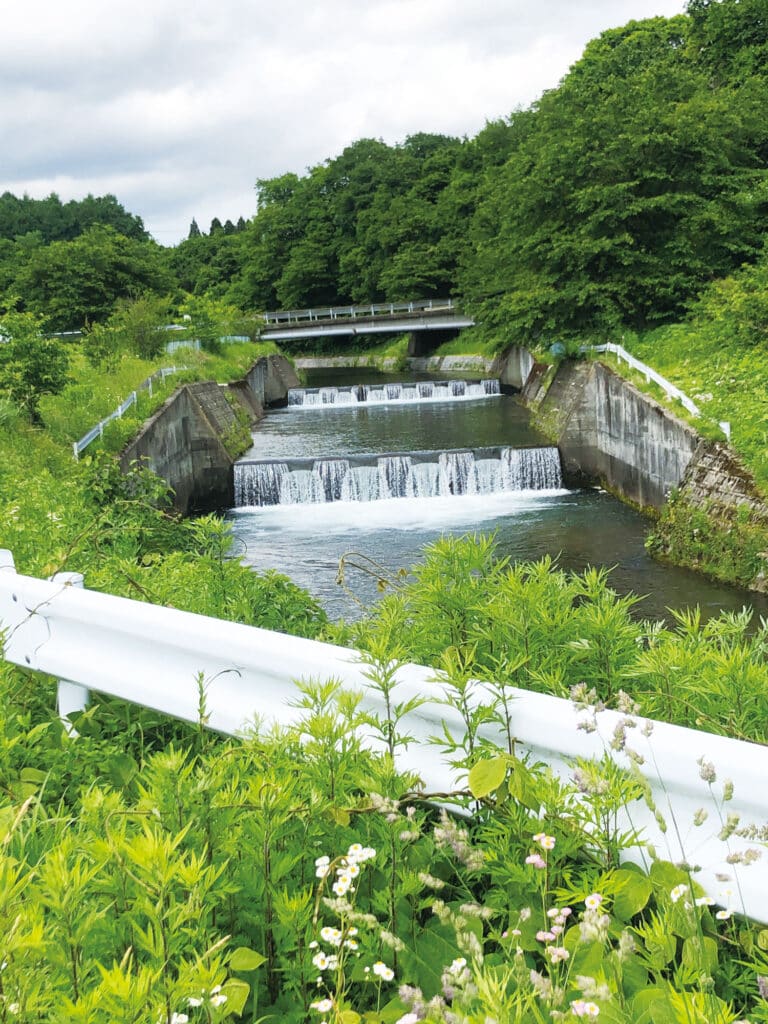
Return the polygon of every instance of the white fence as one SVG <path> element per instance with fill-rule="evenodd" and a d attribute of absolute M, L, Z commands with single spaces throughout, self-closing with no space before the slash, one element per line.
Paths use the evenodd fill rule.
<path fill-rule="evenodd" d="M 453 310 L 453 303 L 450 298 L 440 299 L 418 300 L 396 303 L 377 303 L 358 305 L 329 307 L 314 309 L 274 311 L 263 312 L 262 316 L 266 324 L 301 323 L 324 320 L 364 318 L 436 310 Z"/>
<path fill-rule="evenodd" d="M 652 368 L 634 357 L 621 346 L 611 343 L 594 346 L 583 346 L 581 351 L 596 353 L 607 352 L 616 355 L 617 359 L 626 363 L 633 369 L 644 375 L 647 382 L 653 381 L 664 391 L 668 398 L 679 401 L 690 414 L 696 417 L 701 417 L 701 410 L 687 395 Z M 719 425 L 727 440 L 730 440 L 731 428 L 729 422 L 721 421 Z"/>
<path fill-rule="evenodd" d="M 679 401 L 695 418 L 700 416 L 701 412 L 697 405 L 682 391 L 650 367 L 634 357 L 621 346 L 611 343 L 584 347 L 583 351 L 598 353 L 607 352 L 616 355 L 619 360 L 625 362 L 632 368 L 644 375 L 648 383 L 652 381 L 663 389 L 668 398 Z"/>
<path fill-rule="evenodd" d="M 79 459 L 80 453 L 94 440 L 98 437 L 103 436 L 104 427 L 117 418 L 121 418 L 128 409 L 137 402 L 138 392 L 146 390 L 152 395 L 154 381 L 164 381 L 166 377 L 180 371 L 183 367 L 174 367 L 160 369 L 146 379 L 110 414 L 78 440 L 73 443 L 73 451 L 75 459 Z"/>
<path fill-rule="evenodd" d="M 295 680 L 332 677 L 363 694 L 362 709 L 385 717 L 382 697 L 372 688 L 355 651 L 286 635 L 85 590 L 80 575 L 63 573 L 49 582 L 16 574 L 11 552 L 0 550 L 0 630 L 4 631 L 3 655 L 10 663 L 59 678 L 59 710 L 63 716 L 85 708 L 90 689 L 136 703 L 194 723 L 200 719 L 200 680 L 205 690 L 206 726 L 223 734 L 238 735 L 256 718 L 287 725 L 297 721 Z M 762 861 L 745 868 L 728 862 L 754 845 L 733 835 L 724 841 L 718 838 L 726 814 L 739 814 L 741 825 L 764 826 L 768 817 L 768 748 L 657 722 L 648 736 L 641 719 L 631 731 L 630 745 L 646 760 L 644 769 L 657 805 L 670 827 L 664 832 L 642 800 L 622 809 L 621 825 L 641 829 L 660 857 L 701 866 L 696 878 L 717 902 L 764 922 L 768 921 L 768 874 Z M 598 714 L 596 731 L 588 732 L 578 726 L 585 716 L 568 701 L 523 690 L 513 689 L 513 728 L 520 751 L 548 764 L 562 777 L 571 774 L 571 759 L 599 757 L 611 749 L 614 732 L 627 717 L 608 711 Z M 430 738 L 443 734 L 443 722 L 456 737 L 463 733 L 463 722 L 454 709 L 439 702 L 443 691 L 436 670 L 409 664 L 398 671 L 397 701 L 415 696 L 432 698 L 409 715 L 404 725 L 415 741 L 398 754 L 398 767 L 421 775 L 427 792 L 448 792 L 462 781 Z M 698 759 L 704 757 L 733 782 L 734 798 L 723 806 L 721 783 L 711 786 L 701 777 Z M 481 732 L 486 739 L 505 745 L 499 726 L 486 725 Z M 702 808 L 708 812 L 707 822 L 695 828 L 694 815 Z M 478 683 L 476 701 L 492 700 L 487 689 Z M 648 854 L 639 846 L 631 858 L 642 861 Z"/>

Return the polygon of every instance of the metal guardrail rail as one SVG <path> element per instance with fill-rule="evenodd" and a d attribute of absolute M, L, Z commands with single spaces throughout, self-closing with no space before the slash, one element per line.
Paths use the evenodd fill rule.
<path fill-rule="evenodd" d="M 644 375 L 647 383 L 653 382 L 659 386 L 671 400 L 679 401 L 686 410 L 694 417 L 700 417 L 702 413 L 698 406 L 682 391 L 652 368 L 634 357 L 621 346 L 613 343 L 606 343 L 598 346 L 583 346 L 581 351 L 595 353 L 608 352 L 615 355 L 619 361 L 623 361 L 631 368 Z M 730 438 L 730 423 L 722 420 L 719 425 L 728 441 Z"/>
<path fill-rule="evenodd" d="M 585 346 L 583 350 L 596 353 L 607 352 L 616 355 L 618 359 L 645 376 L 648 383 L 652 381 L 662 388 L 667 396 L 671 399 L 679 401 L 687 411 L 696 417 L 702 416 L 699 408 L 687 395 L 652 368 L 637 359 L 619 345 L 611 343 L 606 343 L 598 346 Z"/>
<path fill-rule="evenodd" d="M 204 687 L 205 725 L 223 734 L 238 735 L 256 718 L 287 727 L 301 716 L 295 705 L 296 680 L 334 678 L 362 695 L 360 710 L 386 718 L 383 697 L 370 683 L 357 651 L 83 589 L 83 576 L 64 572 L 49 581 L 16 574 L 11 551 L 0 550 L 0 639 L 4 658 L 17 666 L 59 678 L 59 713 L 65 717 L 87 707 L 90 690 L 120 698 L 195 723 L 200 721 L 200 686 Z M 644 759 L 643 770 L 659 812 L 670 824 L 665 830 L 642 799 L 618 809 L 618 828 L 640 829 L 660 857 L 701 866 L 695 877 L 715 901 L 760 921 L 768 922 L 768 872 L 762 864 L 744 868 L 731 862 L 751 845 L 734 834 L 724 841 L 718 838 L 726 813 L 738 815 L 742 827 L 768 820 L 768 748 L 672 725 L 638 719 L 628 744 Z M 513 726 L 517 752 L 547 763 L 560 777 L 572 776 L 574 758 L 614 757 L 616 730 L 626 730 L 627 715 L 605 711 L 593 717 L 566 700 L 510 687 Z M 426 792 L 446 793 L 463 781 L 432 739 L 443 734 L 444 725 L 459 740 L 465 731 L 457 710 L 443 703 L 440 673 L 426 666 L 404 665 L 397 671 L 397 701 L 434 696 L 401 723 L 415 741 L 397 753 L 397 768 L 420 775 Z M 698 762 L 703 756 L 733 782 L 733 796 L 726 805 Z M 499 724 L 485 723 L 479 735 L 505 749 L 508 740 Z M 471 699 L 478 705 L 494 701 L 488 686 L 477 684 Z M 644 861 L 648 853 L 642 845 L 627 853 L 629 860 Z M 708 820 L 694 829 L 694 817 L 707 810 Z M 374 749 L 378 742 L 363 730 L 361 736 Z M 724 894 L 723 876 L 728 876 L 732 897 Z"/>
<path fill-rule="evenodd" d="M 361 305 L 337 306 L 314 309 L 275 311 L 269 311 L 261 314 L 266 324 L 303 323 L 326 320 L 367 318 L 430 311 L 442 311 L 455 309 L 451 298 L 441 299 L 417 300 L 400 303 L 376 303 Z"/>
<path fill-rule="evenodd" d="M 103 436 L 104 427 L 114 420 L 122 417 L 128 409 L 137 402 L 139 391 L 147 390 L 151 397 L 153 388 L 153 382 L 157 380 L 164 381 L 167 376 L 177 373 L 185 367 L 175 367 L 162 368 L 147 378 L 111 413 L 73 444 L 74 459 L 78 459 L 81 452 L 98 437 Z"/>

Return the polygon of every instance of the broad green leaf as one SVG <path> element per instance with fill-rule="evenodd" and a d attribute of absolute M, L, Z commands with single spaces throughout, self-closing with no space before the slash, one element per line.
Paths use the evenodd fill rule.
<path fill-rule="evenodd" d="M 266 962 L 266 958 L 261 954 L 247 947 L 239 947 L 233 952 L 229 963 L 230 969 L 238 971 L 252 971 L 257 969 Z"/>
<path fill-rule="evenodd" d="M 489 759 L 485 759 L 476 763 L 469 772 L 468 783 L 470 791 L 475 798 L 480 799 L 488 795 L 499 787 L 504 780 L 506 774 L 507 760 L 505 756 L 498 756 Z"/>
<path fill-rule="evenodd" d="M 239 1016 L 243 1012 L 250 990 L 249 984 L 239 979 L 234 979 L 230 978 L 222 987 L 221 993 L 226 996 L 228 1013 L 235 1016 Z"/>
<path fill-rule="evenodd" d="M 622 921 L 628 921 L 645 907 L 652 893 L 652 885 L 647 876 L 636 871 L 621 869 L 615 872 L 613 877 L 618 886 L 613 905 L 614 915 Z"/>

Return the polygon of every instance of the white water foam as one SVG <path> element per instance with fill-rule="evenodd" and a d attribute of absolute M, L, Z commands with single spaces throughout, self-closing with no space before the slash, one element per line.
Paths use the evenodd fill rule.
<path fill-rule="evenodd" d="M 493 494 L 434 497 L 392 498 L 370 501 L 345 501 L 321 503 L 312 506 L 311 519 L 307 517 L 307 509 L 297 505 L 264 506 L 257 508 L 240 508 L 232 510 L 232 515 L 252 517 L 252 532 L 284 531 L 297 534 L 347 534 L 351 528 L 361 533 L 378 531 L 384 529 L 407 531 L 417 529 L 440 530 L 474 528 L 483 522 L 544 508 L 560 502 L 571 493 L 564 488 L 543 491 L 503 492 Z M 375 472 L 375 468 L 361 467 Z"/>

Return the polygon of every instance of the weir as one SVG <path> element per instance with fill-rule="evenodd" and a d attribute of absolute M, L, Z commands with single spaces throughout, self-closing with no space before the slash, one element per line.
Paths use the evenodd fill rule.
<path fill-rule="evenodd" d="M 316 388 L 291 388 L 288 393 L 288 405 L 297 408 L 315 409 L 325 406 L 381 405 L 391 403 L 410 403 L 485 399 L 502 395 L 498 379 L 486 379 L 479 381 L 456 380 L 440 381 L 423 381 L 370 385 L 332 386 Z"/>
<path fill-rule="evenodd" d="M 235 507 L 307 504 L 331 502 L 368 502 L 396 498 L 416 498 L 490 494 L 507 491 L 512 492 L 559 490 L 563 487 L 559 453 L 557 447 L 487 448 L 363 455 L 334 458 L 244 461 L 234 464 Z"/>

